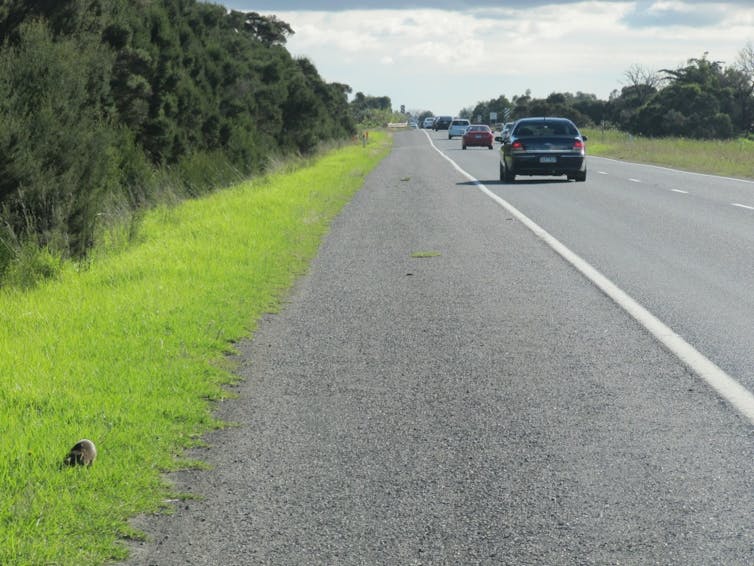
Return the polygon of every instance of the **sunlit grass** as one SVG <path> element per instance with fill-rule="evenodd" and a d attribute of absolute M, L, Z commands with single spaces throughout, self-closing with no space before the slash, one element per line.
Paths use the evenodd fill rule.
<path fill-rule="evenodd" d="M 672 167 L 690 171 L 701 172 L 734 177 L 754 178 L 754 141 L 742 138 L 734 140 L 696 140 L 681 138 L 648 138 L 632 135 L 614 130 L 585 129 L 584 133 L 588 136 L 587 148 L 588 154 L 630 161 L 646 163 Z"/>
<path fill-rule="evenodd" d="M 161 477 L 163 471 L 193 465 L 182 457 L 183 450 L 199 443 L 201 434 L 220 425 L 211 414 L 212 402 L 228 396 L 222 386 L 234 380 L 224 356 L 232 350 L 232 343 L 252 332 L 261 314 L 278 309 L 280 298 L 298 275 L 305 271 L 331 221 L 389 149 L 389 137 L 373 133 L 366 149 L 357 144 L 333 151 L 308 167 L 247 183 L 180 206 L 152 211 L 143 221 L 138 245 L 110 254 L 99 254 L 85 269 L 68 263 L 58 278 L 29 291 L 0 290 L 0 564 L 97 564 L 126 556 L 122 538 L 138 537 L 126 522 L 137 513 L 160 509 L 169 489 Z M 83 437 L 95 441 L 100 455 L 92 468 L 60 468 L 67 449 Z"/>

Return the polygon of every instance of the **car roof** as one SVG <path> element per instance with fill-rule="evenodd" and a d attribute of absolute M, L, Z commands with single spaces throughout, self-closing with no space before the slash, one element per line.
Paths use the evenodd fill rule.
<path fill-rule="evenodd" d="M 570 119 L 562 117 L 555 117 L 541 116 L 539 117 L 527 117 L 517 120 L 517 123 L 538 123 L 550 121 L 555 122 L 565 122 L 573 124 L 573 123 Z"/>

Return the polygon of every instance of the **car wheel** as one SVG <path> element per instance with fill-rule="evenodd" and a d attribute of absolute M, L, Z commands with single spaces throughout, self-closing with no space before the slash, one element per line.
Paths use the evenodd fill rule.
<path fill-rule="evenodd" d="M 503 167 L 501 164 L 502 179 L 504 183 L 513 183 L 515 180 L 515 174 L 513 174 L 509 171 L 507 167 Z"/>
<path fill-rule="evenodd" d="M 586 171 L 577 172 L 574 176 L 575 181 L 578 182 L 585 182 L 586 180 Z"/>
<path fill-rule="evenodd" d="M 493 148 L 493 146 L 491 145 L 487 147 L 489 148 L 487 149 L 492 150 Z"/>
<path fill-rule="evenodd" d="M 500 163 L 499 166 L 499 179 L 501 182 L 505 182 L 504 169 L 502 165 L 502 163 Z"/>
<path fill-rule="evenodd" d="M 467 149 L 467 147 L 464 143 L 464 145 L 462 145 L 462 149 L 465 150 Z"/>

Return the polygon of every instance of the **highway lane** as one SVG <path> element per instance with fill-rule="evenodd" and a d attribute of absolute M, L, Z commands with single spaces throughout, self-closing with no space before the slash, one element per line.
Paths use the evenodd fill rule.
<path fill-rule="evenodd" d="M 283 310 L 262 320 L 253 340 L 239 345 L 239 398 L 220 405 L 217 415 L 238 425 L 208 436 L 209 447 L 194 454 L 213 465 L 212 471 L 187 471 L 173 476 L 178 489 L 196 496 L 180 501 L 173 516 L 144 518 L 138 525 L 150 535 L 150 543 L 135 543 L 131 564 L 187 565 L 234 564 L 705 564 L 750 565 L 754 552 L 753 426 L 720 400 L 639 325 L 580 274 L 438 155 L 421 132 L 397 133 L 393 150 L 336 220 L 308 274 L 293 289 Z M 494 152 L 456 152 L 486 168 Z M 562 191 L 590 191 L 590 182 L 557 187 Z"/>
<path fill-rule="evenodd" d="M 460 150 L 461 145 L 433 132 L 434 143 L 461 166 L 588 262 L 748 389 L 754 391 L 754 209 L 754 182 L 690 173 L 669 169 L 590 157 L 587 183 L 571 183 L 558 179 L 520 177 L 514 185 L 503 185 L 497 179 L 497 152 Z"/>

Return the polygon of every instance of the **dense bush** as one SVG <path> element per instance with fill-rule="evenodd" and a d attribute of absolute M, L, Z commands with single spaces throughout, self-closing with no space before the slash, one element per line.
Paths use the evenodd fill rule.
<path fill-rule="evenodd" d="M 283 155 L 312 153 L 322 141 L 351 137 L 355 131 L 348 101 L 349 86 L 325 83 L 309 60 L 293 58 L 285 47 L 286 38 L 294 31 L 283 21 L 254 13 L 228 12 L 221 6 L 190 0 L 135 2 L 128 0 L 5 0 L 0 7 L 0 199 L 0 275 L 21 252 L 21 242 L 32 242 L 58 257 L 84 257 L 103 228 L 121 210 L 129 218 L 142 207 L 180 194 L 193 195 L 265 169 L 269 160 Z"/>

